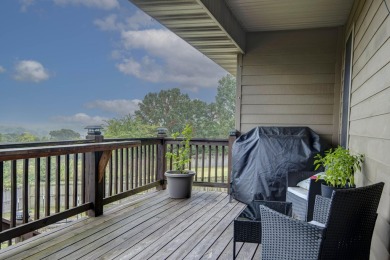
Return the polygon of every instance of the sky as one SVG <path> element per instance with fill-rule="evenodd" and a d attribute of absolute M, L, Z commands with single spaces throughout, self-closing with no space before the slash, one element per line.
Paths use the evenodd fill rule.
<path fill-rule="evenodd" d="M 178 87 L 191 97 L 210 102 L 214 101 L 219 79 L 228 73 L 209 59 L 126 0 L 0 0 L 0 126 L 23 127 L 42 130 L 51 130 L 65 128 L 81 131 L 86 125 L 99 124 L 110 118 L 120 118 L 136 110 L 139 103 L 147 93 Z"/>

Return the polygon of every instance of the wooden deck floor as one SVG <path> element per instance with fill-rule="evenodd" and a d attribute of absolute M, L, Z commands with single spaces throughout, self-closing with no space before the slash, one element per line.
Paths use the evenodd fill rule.
<path fill-rule="evenodd" d="M 106 209 L 104 215 L 97 218 L 89 218 L 72 223 L 0 251 L 0 259 L 139 259 L 232 259 L 232 240 L 233 230 L 232 221 L 243 208 L 243 204 L 235 202 L 229 203 L 229 198 L 226 193 L 210 191 L 194 191 L 192 198 L 184 200 L 170 199 L 166 191 L 151 192 L 144 195 L 129 199 L 119 205 Z M 245 243 L 237 243 L 238 259 L 260 259 L 260 248 L 257 244 Z"/>

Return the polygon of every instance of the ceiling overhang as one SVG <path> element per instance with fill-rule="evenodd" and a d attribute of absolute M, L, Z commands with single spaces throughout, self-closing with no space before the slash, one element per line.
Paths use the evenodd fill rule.
<path fill-rule="evenodd" d="M 237 64 L 237 54 L 245 54 L 246 32 L 251 32 L 281 30 L 291 30 L 343 26 L 345 23 L 355 0 L 240 0 L 129 0 L 149 15 L 197 49 L 232 74 L 236 76 Z"/>
<path fill-rule="evenodd" d="M 173 32 L 232 74 L 236 75 L 237 59 L 237 53 L 244 53 L 245 45 L 245 33 L 227 6 L 224 0 L 130 0 L 135 5 Z"/>

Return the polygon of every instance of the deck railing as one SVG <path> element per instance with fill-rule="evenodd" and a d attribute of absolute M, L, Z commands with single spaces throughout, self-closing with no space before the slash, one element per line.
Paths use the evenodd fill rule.
<path fill-rule="evenodd" d="M 188 165 L 187 168 L 196 172 L 194 179 L 194 185 L 198 186 L 213 187 L 228 188 L 229 180 L 228 168 L 229 158 L 228 154 L 229 148 L 228 149 L 229 143 L 228 139 L 216 139 L 212 140 L 206 139 L 192 139 L 190 142 L 191 160 Z M 180 140 L 166 139 L 165 141 L 169 152 L 175 153 L 179 147 Z M 167 169 L 172 171 L 173 165 L 173 161 L 171 159 L 167 161 Z"/>
<path fill-rule="evenodd" d="M 180 142 L 171 138 L 162 137 L 152 138 L 110 139 L 105 140 L 100 136 L 91 140 L 19 144 L 0 145 L 0 185 L 2 189 L 0 193 L 0 218 L 4 221 L 0 228 L 0 243 L 7 241 L 9 245 L 15 242 L 16 237 L 20 238 L 27 237 L 37 230 L 49 225 L 85 212 L 90 216 L 98 216 L 104 213 L 102 206 L 152 188 L 165 189 L 166 183 L 164 172 L 172 167 L 172 161 L 166 159 L 165 155 L 167 151 L 176 151 Z M 229 188 L 230 179 L 231 145 L 235 138 L 233 136 L 228 139 L 194 139 L 190 141 L 192 158 L 187 168 L 198 172 L 194 180 L 194 185 L 207 187 Z M 10 197 L 9 207 L 5 200 L 5 197 Z"/>

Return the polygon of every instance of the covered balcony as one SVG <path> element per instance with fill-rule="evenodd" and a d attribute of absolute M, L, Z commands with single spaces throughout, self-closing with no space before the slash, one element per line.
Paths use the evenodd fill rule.
<path fill-rule="evenodd" d="M 137 6 L 236 77 L 236 129 L 243 134 L 257 126 L 308 126 L 334 146 L 341 145 L 356 153 L 365 154 L 365 162 L 361 171 L 355 175 L 358 187 L 380 182 L 385 184 L 378 210 L 378 216 L 372 241 L 370 259 L 390 259 L 390 165 L 388 155 L 390 151 L 390 2 L 386 0 L 298 0 L 294 1 L 208 0 L 152 1 L 130 0 Z M 62 220 L 88 212 L 89 219 L 75 221 L 71 224 L 1 250 L 0 258 L 11 259 L 47 257 L 51 259 L 70 256 L 89 258 L 115 258 L 228 259 L 232 257 L 232 232 L 231 221 L 244 206 L 238 202 L 228 203 L 227 193 L 230 180 L 231 145 L 235 135 L 225 140 L 192 140 L 193 160 L 188 167 L 197 170 L 196 186 L 226 189 L 222 192 L 195 190 L 192 199 L 172 202 L 165 194 L 164 170 L 172 166 L 164 157 L 165 152 L 178 144 L 166 137 L 134 140 L 97 140 L 80 143 L 54 143 L 44 147 L 39 144 L 28 147 L 0 147 L 0 172 L 10 171 L 11 195 L 9 214 L 2 209 L 1 216 L 9 219 L 9 228 L 0 233 L 1 242 L 14 243 L 16 238 Z M 238 257 L 242 259 L 259 259 L 261 246 L 241 243 Z M 17 201 L 17 183 L 16 174 L 19 170 L 23 172 L 22 203 Z M 34 211 L 23 210 L 22 225 L 17 226 L 18 205 L 24 209 L 30 209 L 33 204 Z M 34 189 L 28 188 L 28 178 L 39 172 L 43 175 L 34 179 L 36 183 Z M 132 196 L 113 208 L 105 208 L 106 204 Z M 59 177 L 62 169 L 66 175 L 63 186 Z M 53 198 L 42 201 L 42 194 L 53 194 Z M 161 191 L 138 194 L 154 188 Z M 32 163 L 35 170 L 29 173 Z M 125 222 L 123 229 L 117 225 Z"/>

